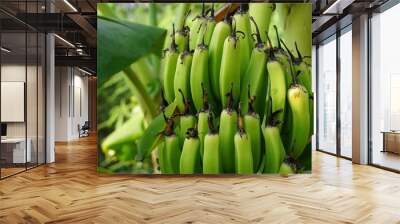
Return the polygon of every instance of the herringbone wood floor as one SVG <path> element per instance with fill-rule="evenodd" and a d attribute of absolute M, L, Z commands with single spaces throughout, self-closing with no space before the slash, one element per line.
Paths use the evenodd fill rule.
<path fill-rule="evenodd" d="M 100 176 L 96 172 L 96 139 L 92 137 L 80 141 L 57 145 L 57 163 L 40 167 L 10 178 L 0 181 L 0 223 L 172 223 L 375 223 L 400 223 L 400 175 L 367 166 L 352 165 L 350 161 L 345 160 L 317 152 L 313 154 L 313 173 L 309 175 L 298 175 L 285 178 L 278 176 L 216 177 L 192 177 L 188 178 L 168 177 Z"/>

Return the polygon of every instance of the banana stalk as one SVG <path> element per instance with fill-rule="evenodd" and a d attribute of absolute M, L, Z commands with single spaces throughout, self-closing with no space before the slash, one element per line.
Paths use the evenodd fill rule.
<path fill-rule="evenodd" d="M 183 174 L 191 174 L 200 173 L 201 171 L 200 148 L 200 142 L 198 138 L 196 129 L 194 128 L 190 128 L 187 132 L 187 136 L 184 142 L 180 160 L 180 173 Z"/>
<path fill-rule="evenodd" d="M 220 148 L 221 156 L 222 168 L 225 173 L 235 173 L 235 157 L 234 138 L 237 128 L 237 112 L 233 108 L 233 88 L 232 86 L 230 92 L 226 95 L 229 100 L 226 108 L 221 112 L 219 134 L 220 132 Z"/>

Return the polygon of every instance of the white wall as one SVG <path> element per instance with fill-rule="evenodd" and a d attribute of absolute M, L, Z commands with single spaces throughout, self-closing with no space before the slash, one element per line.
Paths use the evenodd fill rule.
<path fill-rule="evenodd" d="M 56 80 L 55 87 L 56 85 L 55 98 L 55 141 L 67 141 L 79 138 L 78 125 L 83 125 L 85 121 L 88 121 L 88 78 L 81 72 L 78 69 L 70 67 L 56 67 Z"/>

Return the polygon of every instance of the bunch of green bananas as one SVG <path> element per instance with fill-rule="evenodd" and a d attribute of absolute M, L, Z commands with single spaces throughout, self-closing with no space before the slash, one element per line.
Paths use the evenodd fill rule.
<path fill-rule="evenodd" d="M 204 3 L 202 13 L 193 20 L 191 27 L 181 27 L 177 34 L 173 25 L 170 47 L 165 50 L 163 62 L 163 102 L 177 105 L 178 112 L 165 119 L 164 141 L 158 148 L 160 171 L 164 174 L 191 174 L 200 173 L 209 174 L 232 173 L 244 174 L 261 173 L 281 173 L 285 175 L 303 171 L 303 164 L 298 160 L 310 145 L 313 123 L 313 98 L 309 60 L 311 52 L 311 32 L 307 31 L 311 24 L 311 5 L 290 3 L 252 3 L 248 5 L 242 4 L 238 10 L 229 7 L 223 20 L 217 22 L 214 16 L 214 7 L 206 11 Z"/>

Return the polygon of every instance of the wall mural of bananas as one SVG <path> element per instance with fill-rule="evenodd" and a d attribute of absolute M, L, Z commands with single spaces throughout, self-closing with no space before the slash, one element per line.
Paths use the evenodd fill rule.
<path fill-rule="evenodd" d="M 248 4 L 224 3 L 185 3 L 179 4 L 139 3 L 127 4 L 105 3 L 98 6 L 99 58 L 99 104 L 105 103 L 108 95 L 120 91 L 112 87 L 107 94 L 106 89 L 117 82 L 115 77 L 121 77 L 119 85 L 126 86 L 126 95 L 120 97 L 129 102 L 134 101 L 136 105 L 126 111 L 128 115 L 115 125 L 106 117 L 99 122 L 109 122 L 107 128 L 99 130 L 99 172 L 144 174 L 290 174 L 311 172 L 311 138 L 313 134 L 313 98 L 311 74 L 311 3 L 252 3 Z M 121 47 L 130 40 L 135 39 L 132 45 L 137 50 Z M 133 12 L 143 12 L 143 17 L 128 17 Z M 128 28 L 138 32 L 125 32 L 122 36 L 118 33 Z M 145 35 L 160 36 L 151 39 Z M 134 57 L 126 56 L 133 53 L 139 54 Z M 137 18 L 149 18 L 147 22 Z M 120 60 L 128 60 L 132 60 L 123 64 Z M 121 66 L 110 66 L 116 62 Z M 107 108 L 113 110 L 111 103 Z"/>

